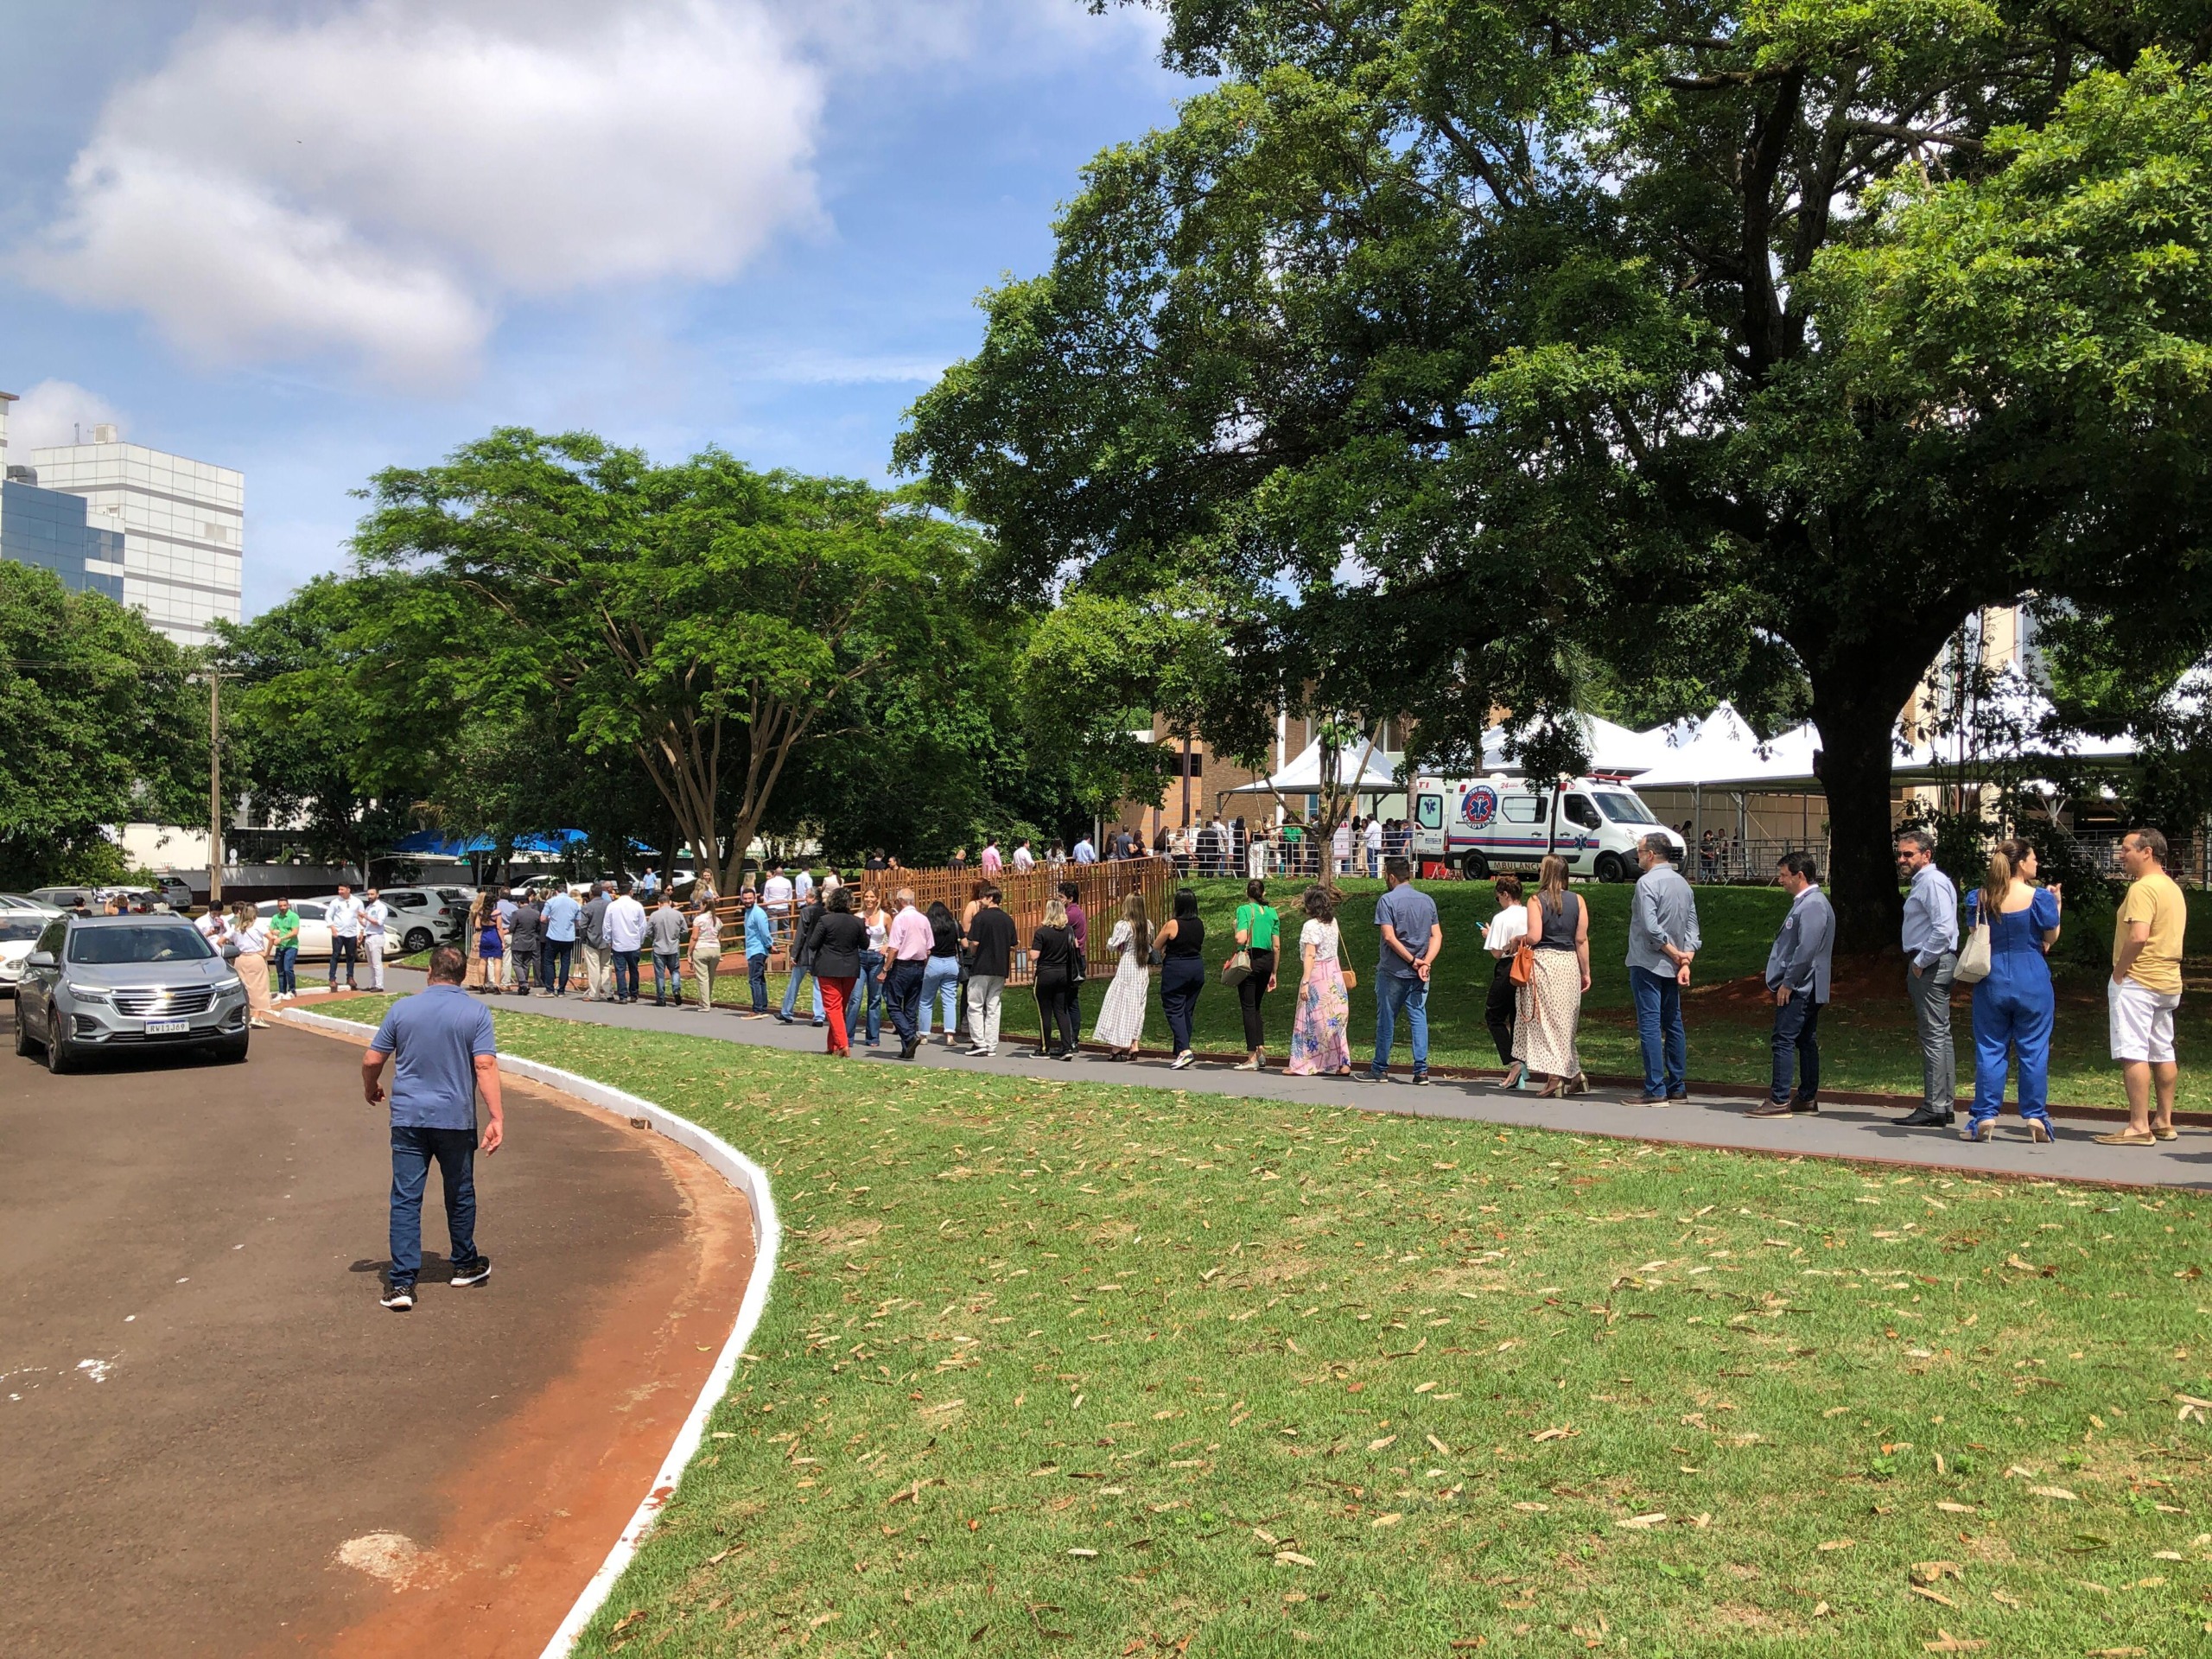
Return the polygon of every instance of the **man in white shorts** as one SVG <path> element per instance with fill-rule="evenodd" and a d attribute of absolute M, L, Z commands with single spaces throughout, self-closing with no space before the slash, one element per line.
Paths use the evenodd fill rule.
<path fill-rule="evenodd" d="M 2163 870 L 2169 855 L 2165 837 L 2156 829 L 2139 829 L 2124 837 L 2118 856 L 2132 883 L 2119 908 L 2115 925 L 2113 973 L 2107 986 L 2111 1053 L 2123 1067 L 2131 1120 L 2126 1129 L 2094 1137 L 2103 1144 L 2150 1146 L 2176 1138 L 2172 1118 L 2177 1078 L 2173 1019 L 2182 994 L 2181 961 L 2186 923 L 2186 905 L 2181 889 Z"/>

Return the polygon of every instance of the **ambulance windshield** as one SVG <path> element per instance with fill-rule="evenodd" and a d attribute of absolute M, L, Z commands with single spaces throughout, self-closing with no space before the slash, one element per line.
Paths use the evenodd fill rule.
<path fill-rule="evenodd" d="M 1656 820 L 1639 798 L 1630 794 L 1616 791 L 1596 791 L 1595 798 L 1607 817 L 1615 823 L 1656 823 Z"/>

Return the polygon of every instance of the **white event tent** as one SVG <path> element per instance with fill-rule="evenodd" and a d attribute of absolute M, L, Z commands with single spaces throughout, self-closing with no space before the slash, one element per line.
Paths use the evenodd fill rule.
<path fill-rule="evenodd" d="M 1363 739 L 1340 749 L 1336 757 L 1336 786 L 1357 795 L 1392 794 L 1403 788 L 1379 751 L 1370 751 Z M 1319 792 L 1324 786 L 1320 745 L 1318 740 L 1311 743 L 1274 775 L 1227 791 L 1237 795 L 1301 795 Z"/>
<path fill-rule="evenodd" d="M 1585 741 L 1591 773 L 1633 778 L 1659 764 L 1672 752 L 1669 747 L 1670 728 L 1662 728 L 1640 733 L 1592 715 L 1579 714 L 1574 716 Z M 1505 759 L 1506 727 L 1494 726 L 1484 734 L 1483 772 L 1520 776 L 1522 766 Z"/>

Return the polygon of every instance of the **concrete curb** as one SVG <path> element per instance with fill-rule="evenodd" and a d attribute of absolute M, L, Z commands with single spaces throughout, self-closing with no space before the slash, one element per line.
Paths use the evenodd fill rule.
<path fill-rule="evenodd" d="M 591 1618 L 598 1612 L 677 1488 L 683 1471 L 702 1442 L 707 1420 L 727 1391 L 766 1309 L 782 1232 L 767 1173 L 761 1166 L 713 1133 L 647 1100 L 560 1068 L 513 1055 L 499 1056 L 500 1071 L 560 1090 L 615 1116 L 644 1122 L 656 1132 L 685 1147 L 747 1197 L 754 1219 L 754 1265 L 735 1323 L 648 1491 L 597 1570 L 543 1650 L 542 1659 L 564 1659 Z M 289 1007 L 277 1014 L 286 1021 L 348 1037 L 373 1034 L 372 1025 Z"/>

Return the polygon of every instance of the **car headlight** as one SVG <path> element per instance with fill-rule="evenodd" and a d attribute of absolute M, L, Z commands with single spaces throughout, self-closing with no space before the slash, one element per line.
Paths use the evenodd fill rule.
<path fill-rule="evenodd" d="M 219 992 L 227 992 L 243 988 L 243 981 L 235 976 L 214 982 L 214 989 Z"/>
<path fill-rule="evenodd" d="M 81 1001 L 104 1002 L 109 1001 L 109 992 L 104 988 L 70 982 L 65 987 L 73 996 Z"/>

